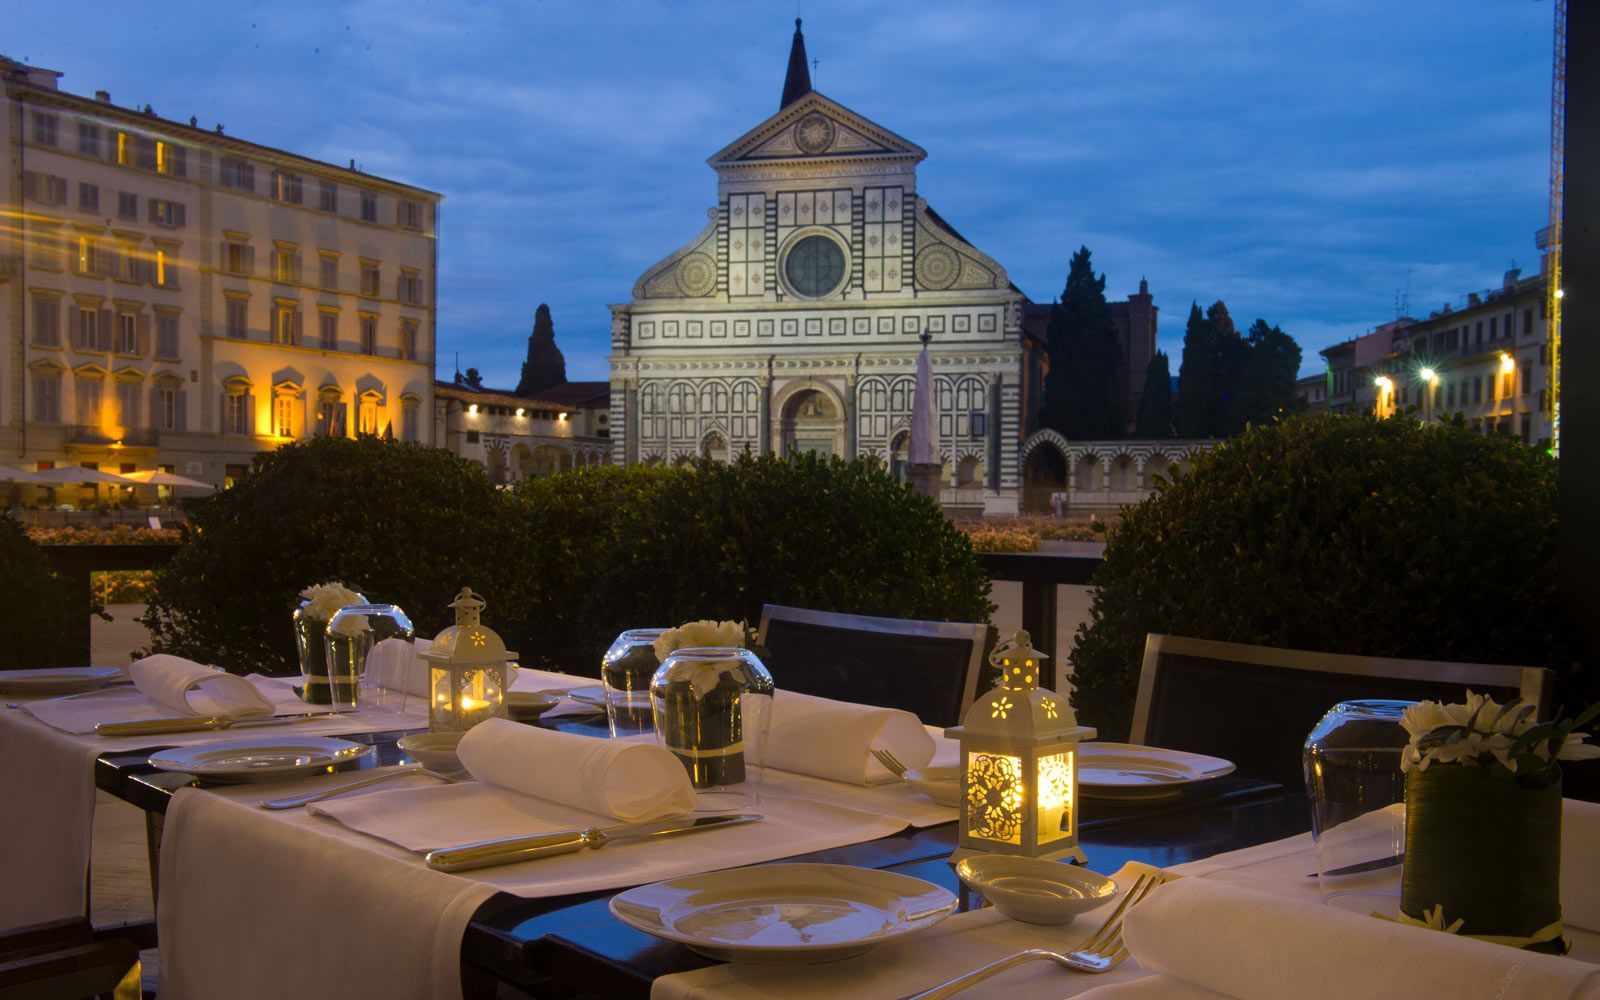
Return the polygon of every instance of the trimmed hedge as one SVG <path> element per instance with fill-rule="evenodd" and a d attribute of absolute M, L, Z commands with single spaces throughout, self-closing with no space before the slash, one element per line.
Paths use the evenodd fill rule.
<path fill-rule="evenodd" d="M 85 618 L 100 608 L 88 606 L 72 582 L 54 573 L 44 552 L 29 539 L 26 529 L 8 514 L 0 514 L 0 609 L 0 670 L 85 665 L 76 660 L 74 650 Z"/>
<path fill-rule="evenodd" d="M 1349 654 L 1552 667 L 1572 693 L 1577 681 L 1558 601 L 1556 565 L 1556 462 L 1508 437 L 1476 435 L 1459 426 L 1419 424 L 1411 420 L 1323 414 L 1254 427 L 1194 459 L 1191 472 L 1159 483 L 1152 498 L 1128 509 L 1110 535 L 1087 623 L 1080 627 L 1074 650 L 1079 715 L 1109 740 L 1127 734 L 1147 632 Z"/>

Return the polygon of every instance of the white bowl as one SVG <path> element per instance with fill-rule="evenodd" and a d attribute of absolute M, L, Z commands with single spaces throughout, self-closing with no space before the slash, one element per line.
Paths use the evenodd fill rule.
<path fill-rule="evenodd" d="M 941 805 L 955 806 L 960 803 L 960 769 L 951 765 L 907 770 L 903 777 L 912 788 Z"/>
<path fill-rule="evenodd" d="M 956 867 L 957 875 L 968 888 L 979 893 L 1006 917 L 1028 923 L 1052 925 L 1069 923 L 1078 915 L 1098 907 L 1115 897 L 1119 888 L 1106 876 L 1070 864 L 1042 859 L 1000 855 L 980 855 L 963 859 Z"/>
<path fill-rule="evenodd" d="M 398 747 L 428 770 L 440 772 L 452 772 L 461 770 L 462 766 L 457 755 L 457 747 L 464 733 L 456 732 L 412 734 L 397 741 Z"/>

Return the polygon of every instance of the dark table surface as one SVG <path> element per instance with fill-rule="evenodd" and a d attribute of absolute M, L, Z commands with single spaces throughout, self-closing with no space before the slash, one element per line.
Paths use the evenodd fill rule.
<path fill-rule="evenodd" d="M 611 916 L 607 907 L 612 891 L 531 900 L 502 893 L 484 903 L 468 926 L 462 946 L 464 984 L 468 997 L 531 996 L 647 998 L 652 978 L 712 964 L 684 947 L 634 931 Z M 1288 794 L 1278 785 L 1229 775 L 1188 789 L 1168 800 L 1139 802 L 1084 800 L 1079 837 L 1092 869 L 1109 875 L 1130 860 L 1169 866 L 1293 835 L 1309 829 L 1309 811 L 1303 794 Z M 983 904 L 967 897 L 947 860 L 955 845 L 956 827 L 951 823 L 788 859 L 890 869 L 941 885 L 959 894 L 964 909 Z M 146 751 L 104 755 L 97 763 L 96 780 L 99 788 L 152 813 L 163 813 L 174 791 L 199 784 L 192 776 L 152 769 Z M 377 752 L 355 763 L 353 771 L 408 762 L 394 742 L 403 733 L 373 733 L 346 738 L 375 745 Z M 598 736 L 607 735 L 603 719 L 571 717 L 545 723 L 552 728 Z"/>

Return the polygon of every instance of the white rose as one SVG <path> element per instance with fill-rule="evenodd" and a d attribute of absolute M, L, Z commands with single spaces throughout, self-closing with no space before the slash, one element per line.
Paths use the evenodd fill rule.
<path fill-rule="evenodd" d="M 343 606 L 360 603 L 365 599 L 360 594 L 350 589 L 340 582 L 335 581 L 309 587 L 299 595 L 310 603 L 304 612 L 307 616 L 328 622 Z"/>

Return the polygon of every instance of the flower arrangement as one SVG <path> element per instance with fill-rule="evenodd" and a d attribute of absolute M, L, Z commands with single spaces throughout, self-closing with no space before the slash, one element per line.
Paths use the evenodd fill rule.
<path fill-rule="evenodd" d="M 327 622 L 343 607 L 350 604 L 362 603 L 363 596 L 341 582 L 331 581 L 309 587 L 302 591 L 299 596 L 309 602 L 305 610 L 307 616 Z"/>
<path fill-rule="evenodd" d="M 699 620 L 666 630 L 654 641 L 653 646 L 659 662 L 664 662 L 675 649 L 698 647 L 745 647 L 748 630 L 744 622 L 729 621 Z"/>
<path fill-rule="evenodd" d="M 1425 771 L 1432 764 L 1470 764 L 1494 766 L 1528 781 L 1551 775 L 1557 761 L 1600 758 L 1600 745 L 1586 743 L 1587 733 L 1573 731 L 1600 714 L 1600 702 L 1574 719 L 1542 723 L 1534 720 L 1535 705 L 1518 700 L 1502 705 L 1484 695 L 1468 692 L 1465 704 L 1442 704 L 1425 700 L 1407 708 L 1401 722 L 1411 739 L 1402 754 L 1402 771 Z"/>

